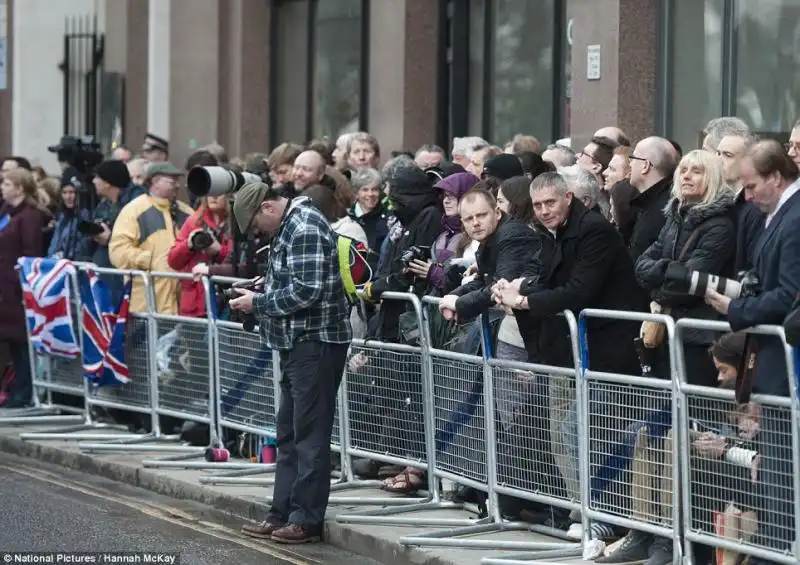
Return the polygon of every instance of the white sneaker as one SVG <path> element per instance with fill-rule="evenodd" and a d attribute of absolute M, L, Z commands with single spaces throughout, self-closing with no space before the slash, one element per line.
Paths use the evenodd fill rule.
<path fill-rule="evenodd" d="M 568 539 L 580 541 L 583 537 L 583 526 L 581 522 L 571 523 L 566 533 L 566 536 Z"/>

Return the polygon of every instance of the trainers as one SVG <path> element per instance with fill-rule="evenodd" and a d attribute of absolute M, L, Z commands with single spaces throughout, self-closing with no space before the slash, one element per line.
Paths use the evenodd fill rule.
<path fill-rule="evenodd" d="M 241 528 L 241 532 L 246 536 L 262 539 L 269 539 L 273 532 L 283 527 L 285 524 L 269 519 L 267 519 L 260 523 L 256 524 L 246 524 Z"/>
<path fill-rule="evenodd" d="M 289 524 L 281 528 L 274 530 L 270 538 L 273 542 L 285 544 L 303 544 L 321 541 L 321 536 L 302 526 L 295 524 Z"/>
<path fill-rule="evenodd" d="M 592 522 L 590 528 L 590 538 L 606 541 L 619 538 L 613 527 L 607 524 L 599 522 Z"/>
<path fill-rule="evenodd" d="M 673 561 L 673 545 L 672 540 L 665 538 L 657 537 L 652 545 L 650 549 L 650 557 L 645 561 L 645 565 L 670 565 Z"/>
<path fill-rule="evenodd" d="M 623 564 L 629 564 L 642 563 L 649 558 L 649 548 L 653 543 L 653 539 L 652 535 L 642 532 L 632 530 L 624 537 L 617 550 L 608 555 L 604 555 L 596 559 L 594 563 Z"/>

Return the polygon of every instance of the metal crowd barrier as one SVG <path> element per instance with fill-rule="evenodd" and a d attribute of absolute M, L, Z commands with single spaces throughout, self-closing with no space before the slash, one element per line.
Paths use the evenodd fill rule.
<path fill-rule="evenodd" d="M 787 375 L 774 374 L 774 379 L 786 378 L 788 396 L 753 395 L 747 407 L 737 406 L 734 391 L 690 384 L 684 359 L 682 335 L 689 329 L 726 333 L 731 329 L 726 322 L 683 319 L 677 322 L 678 361 L 675 382 L 676 395 L 681 407 L 678 429 L 682 476 L 681 481 L 681 505 L 683 509 L 683 545 L 688 564 L 694 562 L 692 545 L 696 543 L 777 563 L 794 564 L 800 562 L 800 548 L 795 540 L 800 540 L 800 428 L 794 351 L 786 342 L 784 330 L 779 326 L 760 326 L 746 330 L 758 344 L 759 355 L 764 355 L 772 347 L 772 353 L 785 358 Z M 731 527 L 731 532 L 719 531 Z"/>
<path fill-rule="evenodd" d="M 154 287 L 154 278 L 192 279 L 191 274 L 100 269 L 93 267 L 88 267 L 100 274 L 122 274 L 142 277 L 148 311 L 144 313 L 130 313 L 126 335 L 126 359 L 131 377 L 131 382 L 120 386 L 99 388 L 88 402 L 97 406 L 148 415 L 150 422 L 150 432 L 142 434 L 130 434 L 126 437 L 106 439 L 97 437 L 78 443 L 79 449 L 88 452 L 117 452 L 174 453 L 200 455 L 202 448 L 183 445 L 180 441 L 180 435 L 163 433 L 160 421 L 162 415 L 178 416 L 190 421 L 205 423 L 213 421 L 207 414 L 199 415 L 197 409 L 177 410 L 175 404 L 161 406 L 160 393 L 169 393 L 173 387 L 166 383 L 167 389 L 160 382 L 169 378 L 168 371 L 162 371 L 158 359 L 159 322 L 169 324 L 177 320 L 195 327 L 203 322 L 193 318 L 166 315 L 158 313 Z M 213 375 L 209 373 L 204 384 L 190 387 L 211 390 Z"/>
<path fill-rule="evenodd" d="M 592 309 L 582 311 L 579 319 L 564 311 L 575 365 L 567 368 L 495 359 L 483 331 L 483 357 L 433 348 L 425 305 L 436 306 L 439 300 L 389 292 L 383 299 L 408 302 L 420 329 L 418 346 L 354 339 L 340 390 L 332 449 L 340 455 L 341 469 L 330 504 L 382 506 L 338 515 L 337 522 L 403 526 L 429 526 L 443 529 L 411 534 L 399 540 L 405 546 L 437 546 L 526 552 L 484 558 L 485 565 L 507 565 L 579 556 L 587 547 L 593 521 L 645 532 L 670 540 L 675 562 L 693 563 L 693 542 L 785 564 L 800 562 L 800 508 L 800 421 L 794 352 L 780 327 L 766 326 L 748 330 L 785 359 L 788 396 L 755 395 L 745 413 L 736 405 L 733 391 L 690 384 L 684 357 L 684 330 L 730 331 L 727 323 L 685 319 L 675 323 L 670 316 Z M 102 274 L 142 278 L 149 312 L 129 315 L 126 358 L 131 374 L 130 384 L 94 390 L 74 363 L 45 358 L 43 378 L 33 373 L 35 387 L 49 395 L 37 410 L 1 419 L 0 423 L 31 424 L 82 421 L 78 426 L 20 434 L 23 439 L 79 439 L 81 450 L 166 453 L 143 462 L 148 467 L 200 469 L 212 472 L 199 478 L 201 484 L 271 485 L 275 465 L 244 462 L 210 463 L 201 460 L 206 448 L 179 445 L 179 436 L 162 434 L 158 419 L 164 415 L 209 426 L 212 445 L 225 429 L 275 438 L 280 391 L 280 363 L 277 354 L 262 347 L 258 334 L 245 332 L 240 324 L 215 319 L 208 278 L 203 278 L 208 316 L 193 318 L 156 313 L 153 277 L 190 278 L 187 274 L 126 271 L 76 265 Z M 592 368 L 586 320 L 597 319 L 664 323 L 672 381 L 604 372 Z M 354 457 L 426 471 L 429 487 L 418 496 L 342 496 L 343 491 L 378 488 L 380 482 L 356 480 L 351 464 Z M 503 521 L 497 499 L 501 495 L 557 507 L 580 515 L 583 539 L 577 542 L 551 527 Z M 444 500 L 440 485 L 445 479 L 486 493 L 488 516 L 445 517 L 425 515 L 430 510 L 469 510 L 463 505 Z M 95 421 L 93 408 L 117 409 L 149 416 L 151 432 L 115 434 L 115 427 Z M 48 412 L 64 409 L 51 401 L 54 391 L 84 398 L 76 416 L 53 416 Z M 550 535 L 552 540 L 500 540 L 476 537 L 509 530 Z M 160 339 L 182 344 L 166 366 L 158 357 Z M 533 411 L 520 421 L 509 419 L 510 398 Z M 557 469 L 528 455 L 550 444 Z M 733 438 L 731 446 L 716 441 L 731 429 L 753 436 Z M 77 271 L 69 280 L 80 305 Z M 735 522 L 737 538 L 718 531 Z M 74 322 L 82 346 L 81 315 Z M 237 279 L 213 279 L 226 284 Z"/>
<path fill-rule="evenodd" d="M 76 429 L 82 429 L 90 420 L 91 416 L 86 409 L 85 399 L 85 388 L 80 357 L 73 359 L 53 356 L 35 351 L 31 341 L 30 331 L 26 323 L 27 344 L 29 356 L 34 406 L 30 408 L 0 410 L 0 425 L 77 424 Z M 76 273 L 72 272 L 67 282 L 70 288 L 71 300 L 69 315 L 72 317 L 79 341 L 82 337 L 78 329 L 80 322 L 80 305 Z M 53 392 L 81 398 L 81 408 L 55 403 Z M 44 402 L 40 399 L 43 393 L 45 397 Z M 20 277 L 23 275 L 17 270 Z"/>
<path fill-rule="evenodd" d="M 579 433 L 583 482 L 580 487 L 582 514 L 591 522 L 595 521 L 644 532 L 672 540 L 673 558 L 676 563 L 681 561 L 680 506 L 672 502 L 679 500 L 679 466 L 671 463 L 679 461 L 678 447 L 669 438 L 669 432 L 679 417 L 671 380 L 603 372 L 591 369 L 591 352 L 588 347 L 587 318 L 622 321 L 661 323 L 665 325 L 665 346 L 670 367 L 674 367 L 677 353 L 675 324 L 672 318 L 666 315 L 593 309 L 587 309 L 580 313 L 580 332 L 583 372 L 578 413 L 584 413 L 583 425 Z"/>

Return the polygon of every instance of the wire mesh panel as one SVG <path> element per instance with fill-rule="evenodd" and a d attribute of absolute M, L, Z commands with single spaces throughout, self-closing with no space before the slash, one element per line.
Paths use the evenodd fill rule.
<path fill-rule="evenodd" d="M 219 398 L 218 411 L 221 426 L 259 433 L 275 433 L 275 415 L 276 411 L 273 366 L 273 351 L 263 345 L 258 334 L 245 331 L 240 324 L 228 322 L 217 322 Z"/>
<path fill-rule="evenodd" d="M 526 493 L 542 495 L 577 502 L 579 497 L 576 420 L 565 418 L 574 404 L 574 377 L 554 375 L 522 369 L 493 365 L 493 380 L 495 404 L 497 412 L 496 439 L 498 486 L 511 488 Z"/>
<path fill-rule="evenodd" d="M 705 535 L 718 540 L 759 548 L 786 555 L 791 552 L 796 512 L 794 504 L 792 436 L 792 412 L 789 406 L 771 405 L 769 399 L 753 398 L 749 404 L 737 405 L 731 391 L 729 399 L 722 400 L 715 394 L 706 395 L 693 391 L 685 396 L 685 423 L 689 435 L 687 475 L 689 506 L 686 510 L 692 533 Z"/>
<path fill-rule="evenodd" d="M 184 318 L 179 320 L 156 315 L 157 326 L 156 345 L 156 354 L 158 390 L 158 407 L 179 413 L 190 419 L 209 420 L 209 396 L 211 384 L 209 374 L 210 356 L 208 322 L 205 318 L 200 319 Z"/>
<path fill-rule="evenodd" d="M 483 398 L 483 359 L 473 356 L 451 354 L 446 357 L 436 355 L 436 350 L 431 350 L 431 369 L 435 426 L 437 469 L 468 478 L 484 484 L 487 480 L 486 457 L 486 427 Z"/>
<path fill-rule="evenodd" d="M 680 364 L 677 373 L 677 397 L 685 408 L 681 413 L 680 430 L 681 464 L 686 471 L 682 477 L 682 500 L 686 554 L 691 555 L 693 542 L 717 547 L 734 558 L 739 554 L 756 556 L 768 562 L 797 563 L 796 521 L 800 507 L 797 498 L 799 441 L 794 352 L 786 343 L 783 327 L 759 326 L 746 331 L 755 335 L 745 338 L 743 355 L 748 362 L 752 351 L 750 344 L 756 344 L 758 361 L 752 375 L 719 371 L 728 384 L 723 389 L 692 384 L 688 364 Z M 730 332 L 727 323 L 688 319 L 678 321 L 679 349 L 683 350 L 687 330 Z M 773 391 L 785 390 L 786 396 L 748 396 L 750 382 L 756 392 L 768 381 Z M 772 365 L 760 363 L 762 354 Z M 766 375 L 764 366 L 773 369 Z"/>
<path fill-rule="evenodd" d="M 60 392 L 68 392 L 82 397 L 84 393 L 84 382 L 82 360 L 80 356 L 73 359 L 51 356 L 49 366 L 49 380 L 54 384 L 59 385 Z M 75 278 L 70 276 L 69 283 L 71 287 L 71 297 L 70 312 L 75 339 L 80 340 L 78 334 L 80 330 L 79 317 L 81 308 L 79 291 L 74 285 Z"/>
<path fill-rule="evenodd" d="M 671 389 L 663 387 L 665 383 L 656 381 L 661 386 L 647 386 L 648 379 L 642 378 L 642 385 L 617 384 L 593 380 L 587 382 L 588 407 L 590 482 L 590 509 L 609 515 L 632 519 L 637 522 L 672 528 L 673 450 L 671 439 L 672 414 Z"/>
<path fill-rule="evenodd" d="M 120 404 L 147 409 L 151 407 L 150 388 L 150 374 L 149 359 L 152 354 L 149 343 L 149 323 L 144 313 L 131 313 L 127 322 L 125 352 L 125 360 L 128 366 L 130 382 L 126 384 L 113 387 L 104 387 L 97 389 L 96 398 Z"/>
<path fill-rule="evenodd" d="M 420 349 L 379 342 L 361 342 L 355 339 L 348 357 L 345 374 L 350 446 L 354 450 L 377 454 L 403 461 L 419 463 L 425 461 L 425 436 L 422 401 L 422 358 Z"/>

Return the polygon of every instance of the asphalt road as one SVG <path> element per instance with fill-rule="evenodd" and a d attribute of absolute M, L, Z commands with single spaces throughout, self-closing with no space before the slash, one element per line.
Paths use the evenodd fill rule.
<path fill-rule="evenodd" d="M 30 460 L 0 454 L 0 562 L 9 562 L 4 552 L 140 552 L 180 554 L 180 565 L 218 565 L 230 562 L 244 565 L 380 565 L 376 562 L 324 544 L 312 544 L 290 548 L 241 536 L 238 532 L 241 520 L 195 503 L 175 500 L 122 484 Z"/>

